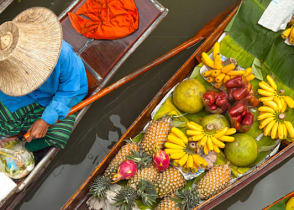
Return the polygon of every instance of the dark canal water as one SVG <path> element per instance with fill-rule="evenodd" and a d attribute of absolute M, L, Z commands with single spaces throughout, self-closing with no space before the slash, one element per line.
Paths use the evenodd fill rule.
<path fill-rule="evenodd" d="M 140 77 L 98 101 L 91 107 L 74 132 L 66 149 L 60 153 L 50 166 L 47 172 L 35 186 L 32 192 L 27 195 L 22 203 L 18 208 L 22 210 L 52 210 L 59 209 L 78 188 L 107 153 L 113 145 L 132 123 L 157 92 L 193 52 L 198 46 L 194 46 Z M 233 4 L 237 0 L 160 0 L 162 4 L 169 9 L 169 14 L 159 26 L 129 58 L 114 76 L 110 82 L 111 83 L 117 80 L 171 49 L 191 37 L 206 23 L 213 17 Z M 294 158 L 288 160 L 242 190 L 215 209 L 222 209 L 238 210 L 245 209 L 260 209 L 278 198 L 294 189 L 293 174 Z M 72 1 L 50 0 L 23 0 L 19 3 L 15 1 L 0 17 L 0 23 L 9 20 L 25 8 L 33 6 L 45 6 L 60 14 Z"/>

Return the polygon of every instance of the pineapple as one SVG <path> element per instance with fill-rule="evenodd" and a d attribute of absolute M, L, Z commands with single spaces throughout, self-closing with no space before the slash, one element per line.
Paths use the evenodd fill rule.
<path fill-rule="evenodd" d="M 128 185 L 122 188 L 116 195 L 114 199 L 115 201 L 115 205 L 119 207 L 121 208 L 119 209 L 131 209 L 135 206 L 135 202 L 137 199 L 141 199 L 144 205 L 151 207 L 156 201 L 157 197 L 156 191 L 156 187 L 150 181 L 144 180 L 140 180 L 136 188 L 129 186 Z"/>
<path fill-rule="evenodd" d="M 108 189 L 109 189 L 111 182 L 111 180 L 107 177 L 103 176 L 99 176 L 95 178 L 95 180 L 91 183 L 89 191 L 92 196 L 97 198 L 100 199 L 105 197 L 105 194 Z"/>
<path fill-rule="evenodd" d="M 130 160 L 134 161 L 139 169 L 142 169 L 147 167 L 152 163 L 153 159 L 153 158 L 144 151 L 142 150 L 138 150 L 140 151 L 131 151 L 131 154 L 128 156 L 127 157 L 128 160 Z"/>
<path fill-rule="evenodd" d="M 176 193 L 171 196 L 168 196 L 163 199 L 156 208 L 156 210 L 189 210 L 195 208 L 197 204 L 198 206 L 199 201 L 200 201 L 198 192 L 192 188 L 187 189 L 177 190 Z"/>
<path fill-rule="evenodd" d="M 159 174 L 159 172 L 152 164 L 150 167 L 141 169 L 139 170 L 138 171 L 135 176 L 128 181 L 128 186 L 130 186 L 134 188 L 138 185 L 141 180 L 146 180 L 152 182 L 150 183 L 155 183 L 156 180 Z"/>
<path fill-rule="evenodd" d="M 122 147 L 110 163 L 106 170 L 105 169 L 104 175 L 109 178 L 111 179 L 113 174 L 116 172 L 120 164 L 127 159 L 127 156 L 131 154 L 132 151 L 137 151 L 139 150 L 139 146 L 135 143 L 134 142 L 130 142 L 123 146 Z"/>
<path fill-rule="evenodd" d="M 156 206 L 155 210 L 182 210 L 178 207 L 177 206 L 177 202 L 171 199 L 172 198 L 176 197 L 174 196 L 176 195 L 173 195 L 165 197 L 164 196 L 163 200 L 161 200 L 157 207 Z"/>
<path fill-rule="evenodd" d="M 140 143 L 140 147 L 146 152 L 150 155 L 152 155 L 157 151 L 155 150 L 161 149 L 163 148 L 163 144 L 166 142 L 169 131 L 171 126 L 170 119 L 171 118 L 164 118 L 162 119 L 157 121 L 151 122 L 147 129 L 143 139 Z"/>
<path fill-rule="evenodd" d="M 216 166 L 210 169 L 205 175 L 199 182 L 197 186 L 198 192 L 201 199 L 203 200 L 207 199 L 216 194 L 225 188 L 229 183 L 231 179 L 231 171 L 228 165 L 219 165 L 221 166 Z"/>
<path fill-rule="evenodd" d="M 156 185 L 157 191 L 159 197 L 162 198 L 169 195 L 173 193 L 177 190 L 183 187 L 186 183 L 186 182 L 183 176 L 180 172 L 179 170 L 174 167 L 171 167 L 164 171 L 165 172 L 160 173 L 157 179 Z"/>

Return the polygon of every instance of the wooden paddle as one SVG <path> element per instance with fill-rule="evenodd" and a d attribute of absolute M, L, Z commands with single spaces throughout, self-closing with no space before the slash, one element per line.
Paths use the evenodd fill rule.
<path fill-rule="evenodd" d="M 226 11 L 219 14 L 202 28 L 196 35 L 191 38 L 165 54 L 154 60 L 149 63 L 117 81 L 95 94 L 84 100 L 80 103 L 74 106 L 70 111 L 67 116 L 68 116 L 80 110 L 86 106 L 90 104 L 127 83 L 132 80 L 156 66 L 162 63 L 175 55 L 176 55 L 185 49 L 192 46 L 208 37 L 222 21 L 232 9 L 233 7 Z M 29 132 L 24 135 L 25 140 L 29 138 L 30 134 Z"/>

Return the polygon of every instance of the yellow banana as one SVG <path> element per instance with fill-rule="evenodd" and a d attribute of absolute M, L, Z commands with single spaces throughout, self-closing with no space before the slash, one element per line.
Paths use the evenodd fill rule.
<path fill-rule="evenodd" d="M 204 154 L 207 155 L 209 151 L 207 145 L 205 144 L 203 148 Z"/>
<path fill-rule="evenodd" d="M 187 162 L 189 154 L 188 156 L 187 152 L 182 158 L 177 161 L 177 163 L 181 166 L 182 166 Z"/>
<path fill-rule="evenodd" d="M 255 75 L 251 74 L 247 76 L 246 75 L 246 80 L 249 81 L 251 81 L 255 79 Z"/>
<path fill-rule="evenodd" d="M 202 59 L 203 63 L 209 67 L 214 69 L 215 67 L 214 62 L 209 56 L 207 53 L 203 52 L 202 55 Z"/>
<path fill-rule="evenodd" d="M 268 117 L 270 118 L 266 118 L 260 121 L 259 126 L 260 129 L 262 129 L 268 124 L 272 121 L 274 121 L 274 118 L 272 117 Z"/>
<path fill-rule="evenodd" d="M 204 136 L 204 134 L 199 135 L 193 136 L 188 139 L 190 141 L 197 141 L 201 140 Z"/>
<path fill-rule="evenodd" d="M 287 133 L 287 128 L 285 124 L 286 123 L 281 124 L 283 125 L 284 137 L 286 139 L 287 139 L 288 131 Z"/>
<path fill-rule="evenodd" d="M 293 98 L 292 98 L 289 96 L 285 96 L 283 97 L 285 102 L 287 103 L 288 107 L 293 108 L 294 108 L 294 102 Z"/>
<path fill-rule="evenodd" d="M 230 136 L 223 136 L 218 139 L 224 142 L 232 142 L 236 139 L 234 137 Z"/>
<path fill-rule="evenodd" d="M 217 42 L 214 44 L 213 51 L 213 58 L 216 59 L 214 58 L 218 55 L 220 55 L 220 44 L 221 43 Z"/>
<path fill-rule="evenodd" d="M 182 152 L 184 153 L 167 153 L 169 154 L 171 159 L 176 159 L 177 160 L 182 158 L 186 153 Z"/>
<path fill-rule="evenodd" d="M 273 117 L 275 116 L 271 113 L 262 113 L 264 114 L 260 114 L 258 117 L 258 120 L 262 120 L 268 118 Z"/>
<path fill-rule="evenodd" d="M 207 161 L 202 157 L 200 155 L 196 155 L 198 159 L 198 161 L 202 164 L 200 165 L 207 166 L 208 165 Z"/>
<path fill-rule="evenodd" d="M 187 143 L 188 142 L 188 138 L 186 136 L 181 130 L 175 127 L 172 127 L 171 132 L 173 133 L 178 137 L 184 141 L 184 143 Z"/>
<path fill-rule="evenodd" d="M 207 77 L 206 80 L 210 83 L 214 82 L 214 78 L 212 77 Z"/>
<path fill-rule="evenodd" d="M 242 70 L 239 71 L 231 71 L 227 73 L 228 75 L 233 76 L 241 76 L 246 72 Z"/>
<path fill-rule="evenodd" d="M 214 143 L 213 148 L 216 153 L 219 153 L 220 151 L 220 150 L 217 145 L 216 146 Z"/>
<path fill-rule="evenodd" d="M 268 91 L 267 91 L 263 89 L 258 89 L 258 92 L 260 95 L 268 97 L 276 95 L 275 94 L 275 93 Z"/>
<path fill-rule="evenodd" d="M 284 121 L 286 127 L 290 138 L 294 138 L 294 129 L 292 123 L 289 121 Z"/>
<path fill-rule="evenodd" d="M 280 98 L 281 104 L 282 102 L 282 107 L 281 111 L 282 113 L 286 111 L 287 107 L 287 103 L 285 102 L 284 98 Z"/>
<path fill-rule="evenodd" d="M 274 97 L 275 96 L 270 96 L 272 97 L 263 97 L 259 98 L 260 103 L 261 102 L 268 101 L 272 101 Z"/>
<path fill-rule="evenodd" d="M 212 74 L 211 75 L 211 76 L 216 77 L 221 74 L 221 71 L 219 70 L 213 70 Z"/>
<path fill-rule="evenodd" d="M 287 39 L 289 37 L 292 27 L 290 28 L 288 28 L 282 32 L 281 36 L 283 39 Z"/>
<path fill-rule="evenodd" d="M 252 68 L 250 67 L 248 68 L 246 68 L 245 71 L 244 76 L 249 76 L 252 72 Z"/>
<path fill-rule="evenodd" d="M 220 83 L 215 83 L 213 86 L 214 88 L 219 89 L 222 85 L 221 81 Z"/>
<path fill-rule="evenodd" d="M 192 135 L 192 136 L 196 135 L 200 135 L 203 134 L 203 131 L 192 130 L 188 130 L 186 131 L 187 135 Z"/>
<path fill-rule="evenodd" d="M 292 26 L 292 28 L 289 35 L 288 40 L 289 38 L 289 42 L 291 45 L 294 44 L 294 29 Z"/>
<path fill-rule="evenodd" d="M 264 105 L 271 107 L 273 110 L 277 111 L 279 107 L 278 106 L 276 102 L 272 101 L 264 101 L 264 103 L 263 101 Z"/>
<path fill-rule="evenodd" d="M 192 155 L 188 155 L 187 166 L 187 167 L 192 169 L 194 164 L 193 163 L 193 159 Z"/>
<path fill-rule="evenodd" d="M 212 75 L 213 70 L 208 70 L 203 72 L 202 71 L 202 75 L 205 77 L 208 77 Z"/>
<path fill-rule="evenodd" d="M 216 132 L 214 135 L 215 138 L 219 138 L 224 135 L 225 135 L 228 130 L 228 127 L 226 127 L 222 129 L 217 131 Z"/>
<path fill-rule="evenodd" d="M 169 154 L 176 153 L 184 153 L 185 155 L 184 148 L 178 149 L 169 149 L 165 148 L 164 151 Z"/>
<path fill-rule="evenodd" d="M 278 137 L 280 140 L 284 139 L 284 130 L 283 123 L 279 123 L 278 126 Z"/>
<path fill-rule="evenodd" d="M 281 101 L 278 97 L 274 97 L 274 103 L 275 101 L 278 107 L 278 111 L 281 111 L 282 109 L 282 105 Z"/>
<path fill-rule="evenodd" d="M 226 135 L 231 135 L 236 133 L 236 129 L 234 128 L 231 128 L 227 129 L 227 130 L 225 134 Z"/>
<path fill-rule="evenodd" d="M 213 146 L 212 142 L 211 137 L 207 137 L 207 144 L 209 151 L 212 151 L 213 150 Z"/>
<path fill-rule="evenodd" d="M 183 140 L 172 134 L 168 135 L 168 142 L 183 146 L 185 146 L 186 145 Z"/>
<path fill-rule="evenodd" d="M 274 90 L 277 90 L 277 86 L 273 78 L 269 75 L 268 74 L 266 78 L 270 85 Z"/>
<path fill-rule="evenodd" d="M 270 107 L 266 106 L 262 106 L 258 108 L 258 111 L 262 112 L 275 113 L 275 111 Z"/>
<path fill-rule="evenodd" d="M 222 82 L 225 76 L 226 75 L 222 73 L 216 77 L 215 81 L 218 83 Z"/>
<path fill-rule="evenodd" d="M 214 57 L 215 68 L 217 69 L 221 69 L 223 67 L 221 59 L 221 55 L 219 54 Z"/>
<path fill-rule="evenodd" d="M 195 156 L 197 154 L 192 154 L 194 165 L 196 168 L 200 168 L 201 166 L 201 164 Z"/>
<path fill-rule="evenodd" d="M 259 82 L 259 87 L 265 90 L 265 91 L 276 92 L 269 84 L 263 81 Z"/>
<path fill-rule="evenodd" d="M 207 140 L 207 136 L 206 135 L 201 139 L 200 144 L 200 145 L 204 147 L 205 143 L 206 145 Z"/>
<path fill-rule="evenodd" d="M 227 65 L 222 68 L 221 71 L 226 74 L 229 72 L 233 71 L 235 68 L 235 64 L 233 63 L 231 63 Z"/>
<path fill-rule="evenodd" d="M 187 127 L 193 130 L 195 130 L 202 131 L 203 129 L 204 128 L 200 125 L 191 121 L 186 123 Z"/>
<path fill-rule="evenodd" d="M 269 135 L 271 130 L 275 123 L 275 121 L 272 121 L 268 124 L 267 124 L 264 130 L 264 135 L 267 136 Z"/>
<path fill-rule="evenodd" d="M 214 137 L 211 137 L 212 142 L 216 145 L 218 146 L 216 147 L 224 148 L 225 146 L 225 144 Z"/>
<path fill-rule="evenodd" d="M 224 78 L 224 83 L 231 79 L 232 78 L 228 75 L 227 74 Z"/>
<path fill-rule="evenodd" d="M 275 123 L 272 128 L 271 133 L 271 137 L 272 139 L 276 139 L 278 126 L 278 122 L 275 122 Z"/>
<path fill-rule="evenodd" d="M 173 149 L 183 149 L 183 146 L 182 146 L 168 142 L 166 142 L 165 145 L 166 148 Z"/>

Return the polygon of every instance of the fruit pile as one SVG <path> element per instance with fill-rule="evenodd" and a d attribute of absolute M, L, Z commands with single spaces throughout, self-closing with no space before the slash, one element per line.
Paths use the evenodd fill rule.
<path fill-rule="evenodd" d="M 143 133 L 142 139 L 137 143 L 130 141 L 123 146 L 112 160 L 103 174 L 95 179 L 89 190 L 93 197 L 100 199 L 104 197 L 112 184 L 125 183 L 119 191 L 114 195 L 114 205 L 122 209 L 131 209 L 135 207 L 137 199 L 141 201 L 144 205 L 152 209 L 193 209 L 199 202 L 210 198 L 222 190 L 232 181 L 233 167 L 251 168 L 255 165 L 259 154 L 258 144 L 252 136 L 252 131 L 263 129 L 264 136 L 269 136 L 273 139 L 294 139 L 294 127 L 287 117 L 287 109 L 294 109 L 294 100 L 290 97 L 285 95 L 285 91 L 279 89 L 271 76 L 267 76 L 267 82 L 263 81 L 259 82 L 259 89 L 253 86 L 251 81 L 256 79 L 250 67 L 243 70 L 237 67 L 237 63 L 231 59 L 229 63 L 222 62 L 220 52 L 220 43 L 215 43 L 213 50 L 213 61 L 206 52 L 202 54 L 202 60 L 208 69 L 201 74 L 208 83 L 194 79 L 185 79 L 176 86 L 168 101 L 166 110 L 159 110 L 160 116 L 155 121 L 151 121 Z M 169 117 L 168 113 L 175 113 L 186 119 L 179 124 L 175 123 L 177 116 Z M 226 159 L 223 164 L 215 160 L 222 156 Z M 253 126 L 256 117 L 260 125 Z M 192 184 L 187 185 L 187 181 L 193 179 Z M 259 99 L 255 94 L 255 90 L 261 96 Z M 199 176 L 203 172 L 203 177 Z"/>

